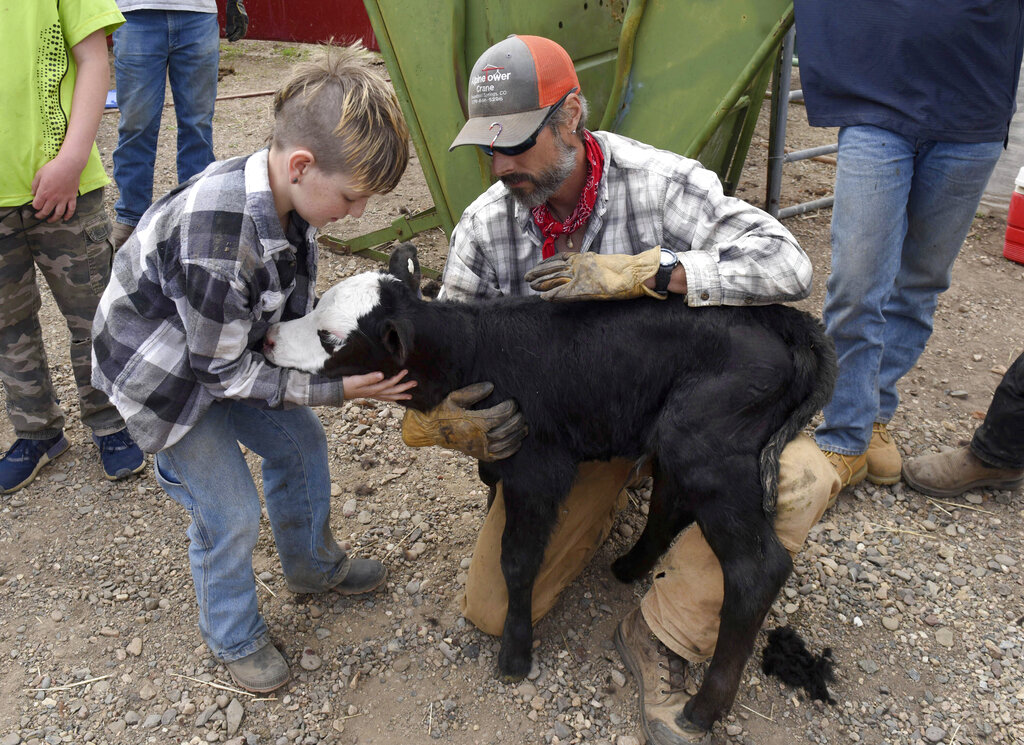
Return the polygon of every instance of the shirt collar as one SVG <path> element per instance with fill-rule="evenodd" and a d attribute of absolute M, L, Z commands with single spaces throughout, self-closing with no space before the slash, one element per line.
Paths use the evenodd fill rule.
<path fill-rule="evenodd" d="M 265 255 L 271 257 L 285 250 L 294 251 L 294 246 L 289 242 L 278 218 L 273 194 L 270 185 L 268 160 L 269 148 L 264 148 L 252 154 L 247 160 L 245 167 L 246 209 L 253 221 Z M 307 240 L 311 240 L 308 229 L 306 231 Z M 305 221 L 300 222 L 307 228 Z"/>
<path fill-rule="evenodd" d="M 589 233 L 590 224 L 596 217 L 600 217 L 606 212 L 609 191 L 608 182 L 608 176 L 611 165 L 611 157 L 610 148 L 604 133 L 599 131 L 591 131 L 600 146 L 604 159 L 602 177 L 598 187 L 597 201 L 590 219 L 587 224 Z M 532 218 L 531 209 L 522 206 L 499 180 L 497 183 L 504 193 L 505 198 L 512 202 L 514 218 L 524 233 L 531 235 L 540 240 L 541 236 L 540 232 Z"/>

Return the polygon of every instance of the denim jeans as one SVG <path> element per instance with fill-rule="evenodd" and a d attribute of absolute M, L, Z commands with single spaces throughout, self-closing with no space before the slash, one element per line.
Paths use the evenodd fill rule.
<path fill-rule="evenodd" d="M 840 129 L 835 196 L 831 228 L 832 268 L 827 284 L 824 312 L 825 329 L 836 345 L 839 373 L 834 395 L 824 410 L 824 422 L 814 434 L 819 447 L 849 456 L 866 452 L 874 421 L 888 423 L 898 406 L 897 381 L 915 365 L 930 335 L 938 295 L 949 287 L 953 263 L 970 227 L 983 190 L 1003 147 L 1001 142 L 962 143 L 915 140 L 874 126 L 853 126 Z"/>
<path fill-rule="evenodd" d="M 262 409 L 242 401 L 217 401 L 190 431 L 172 446 L 156 454 L 155 471 L 158 481 L 171 497 L 183 505 L 191 517 L 189 559 L 199 607 L 199 627 L 205 641 L 216 657 L 228 663 L 257 651 L 269 642 L 267 626 L 259 613 L 252 560 L 261 518 L 260 497 L 237 440 L 262 458 L 263 497 L 287 586 L 294 593 L 324 592 L 342 580 L 349 569 L 346 553 L 336 544 L 329 527 L 330 487 L 326 437 L 317 415 L 307 407 L 278 410 Z"/>
<path fill-rule="evenodd" d="M 169 78 L 177 123 L 177 177 L 182 183 L 214 161 L 212 124 L 217 88 L 219 56 L 219 28 L 216 14 L 183 11 L 137 10 L 124 13 L 126 21 L 113 35 L 117 101 L 120 111 L 117 146 L 113 154 L 114 178 L 120 192 L 115 207 L 117 221 L 135 226 L 152 201 L 155 158 L 165 94 L 165 82 Z"/>

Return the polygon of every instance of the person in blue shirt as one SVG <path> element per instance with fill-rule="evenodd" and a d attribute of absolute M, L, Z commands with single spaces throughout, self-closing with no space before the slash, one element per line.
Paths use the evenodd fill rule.
<path fill-rule="evenodd" d="M 900 481 L 902 458 L 887 426 L 898 406 L 897 382 L 915 365 L 930 336 L 938 295 L 949 287 L 953 264 L 973 220 L 980 197 L 1004 145 L 1014 107 L 1024 39 L 1024 4 L 1019 0 L 859 0 L 795 0 L 795 17 L 801 81 L 810 125 L 839 128 L 838 161 L 832 222 L 832 263 L 824 307 L 825 327 L 836 346 L 840 369 L 836 389 L 814 437 L 847 487 L 866 478 L 877 485 Z"/>

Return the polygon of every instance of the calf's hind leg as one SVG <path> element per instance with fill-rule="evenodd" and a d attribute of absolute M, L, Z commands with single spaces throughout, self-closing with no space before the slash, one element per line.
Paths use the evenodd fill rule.
<path fill-rule="evenodd" d="M 732 706 L 746 662 L 752 653 L 755 639 L 766 615 L 792 568 L 791 557 L 779 541 L 771 522 L 761 509 L 759 491 L 755 489 L 754 499 L 745 499 L 743 505 L 724 497 L 699 511 L 697 520 L 705 537 L 719 561 L 723 572 L 724 592 L 719 632 L 715 651 L 700 690 L 687 704 L 682 716 L 706 731 Z"/>
<path fill-rule="evenodd" d="M 611 569 L 616 578 L 625 583 L 633 582 L 643 576 L 653 568 L 658 559 L 668 548 L 676 536 L 695 520 L 692 512 L 683 508 L 679 485 L 672 475 L 655 464 L 652 494 L 646 524 L 639 538 L 630 550 L 612 563 Z"/>

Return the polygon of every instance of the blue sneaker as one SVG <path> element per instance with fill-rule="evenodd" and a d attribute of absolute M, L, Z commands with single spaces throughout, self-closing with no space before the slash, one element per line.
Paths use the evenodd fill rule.
<path fill-rule="evenodd" d="M 17 491 L 32 482 L 43 467 L 55 459 L 69 448 L 69 443 L 62 433 L 54 437 L 44 440 L 37 440 L 18 438 L 0 461 L 0 493 L 6 494 Z"/>
<path fill-rule="evenodd" d="M 101 462 L 106 478 L 112 481 L 124 479 L 143 470 L 145 466 L 145 457 L 143 453 L 130 436 L 126 428 L 109 435 L 101 436 L 93 435 L 93 440 L 99 450 Z"/>

